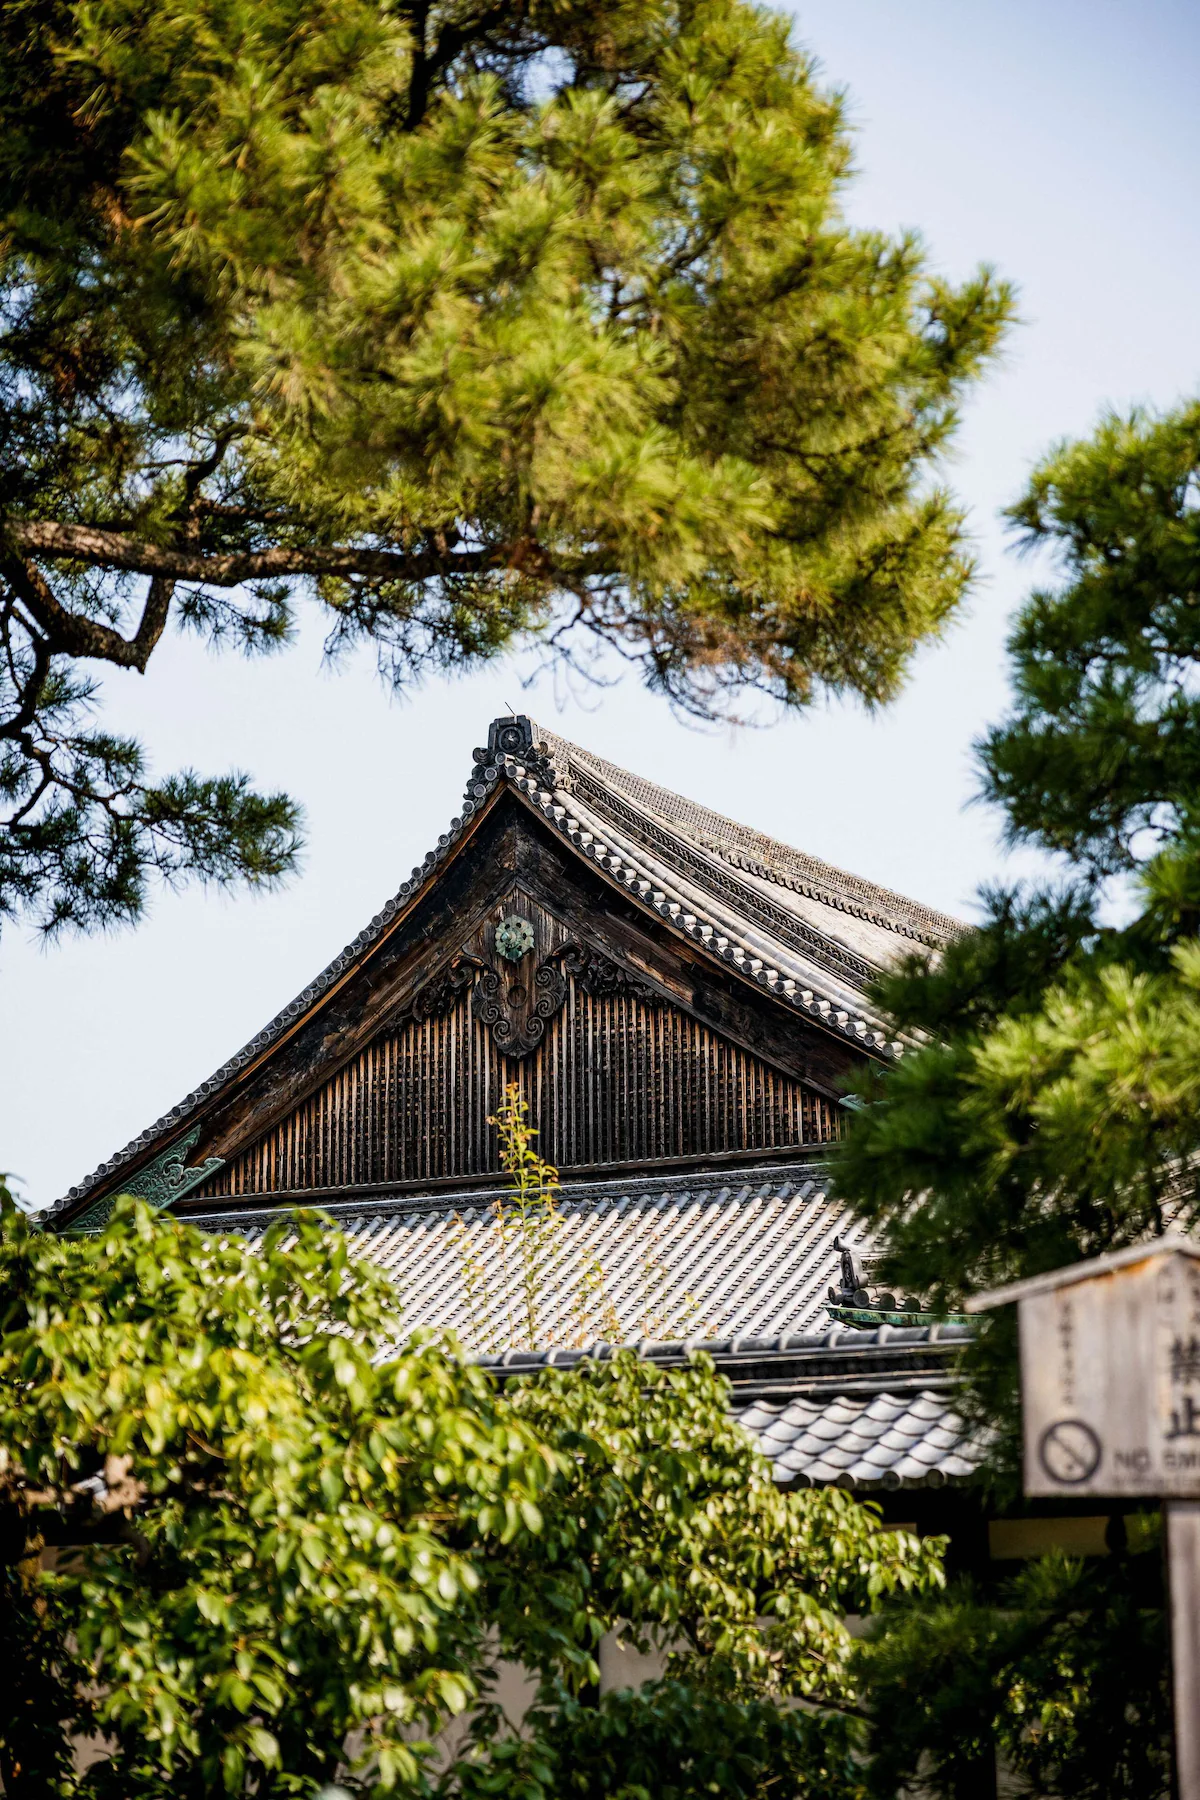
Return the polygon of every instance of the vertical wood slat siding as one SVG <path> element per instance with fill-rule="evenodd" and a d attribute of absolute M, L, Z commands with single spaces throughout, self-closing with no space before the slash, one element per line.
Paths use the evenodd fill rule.
<path fill-rule="evenodd" d="M 496 1169 L 495 1131 L 487 1124 L 509 1082 L 518 1082 L 541 1134 L 540 1152 L 559 1166 L 635 1161 L 745 1149 L 772 1150 L 827 1140 L 837 1135 L 836 1109 L 825 1097 L 774 1070 L 673 1007 L 648 1003 L 629 994 L 593 998 L 572 983 L 564 1006 L 536 1051 L 521 1061 L 503 1056 L 464 998 L 445 1018 L 410 1021 L 374 1041 L 290 1115 L 198 1190 L 199 1195 L 231 1196 L 487 1173 Z"/>

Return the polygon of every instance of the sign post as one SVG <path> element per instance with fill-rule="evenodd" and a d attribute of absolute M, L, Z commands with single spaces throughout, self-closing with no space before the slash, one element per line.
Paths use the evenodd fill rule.
<path fill-rule="evenodd" d="M 966 1304 L 972 1313 L 1017 1302 L 1020 1344 L 1025 1493 L 1031 1497 L 1156 1497 L 1163 1501 L 1170 1594 L 1170 1629 L 1178 1800 L 1200 1800 L 1200 1242 L 1172 1235 L 975 1297 Z"/>

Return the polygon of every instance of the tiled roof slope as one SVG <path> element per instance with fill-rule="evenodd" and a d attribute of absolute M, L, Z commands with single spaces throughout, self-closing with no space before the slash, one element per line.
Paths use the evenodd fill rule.
<path fill-rule="evenodd" d="M 923 1387 L 915 1392 L 838 1395 L 830 1398 L 800 1396 L 780 1401 L 758 1400 L 734 1409 L 736 1417 L 756 1438 L 780 1482 L 854 1487 L 940 1485 L 945 1481 L 968 1479 L 981 1461 L 969 1439 L 947 1391 Z"/>
<path fill-rule="evenodd" d="M 299 995 L 206 1081 L 73 1188 L 42 1215 L 50 1225 L 121 1170 L 170 1137 L 262 1054 L 381 940 L 394 921 L 437 876 L 439 867 L 501 787 L 509 785 L 544 821 L 605 875 L 684 935 L 796 1012 L 881 1057 L 900 1051 L 864 1000 L 864 988 L 888 958 L 920 942 L 935 946 L 961 927 L 956 922 L 767 838 L 584 751 L 522 718 L 492 721 L 487 748 L 478 752 L 461 812 L 397 893 L 346 948 Z M 515 752 L 502 748 L 506 731 L 518 743 Z"/>
<path fill-rule="evenodd" d="M 562 763 L 575 774 L 590 773 L 606 788 L 629 799 L 730 865 L 798 897 L 807 898 L 826 910 L 876 927 L 872 936 L 883 960 L 887 960 L 887 935 L 907 937 L 936 947 L 962 931 L 962 922 L 849 873 L 679 795 L 535 726 L 533 731 L 547 744 L 556 763 Z M 826 927 L 839 931 L 839 923 L 825 918 Z"/>
<path fill-rule="evenodd" d="M 573 1184 L 563 1190 L 556 1224 L 544 1229 L 533 1251 L 518 1231 L 498 1225 L 494 1204 L 507 1190 L 420 1199 L 375 1200 L 328 1207 L 355 1253 L 385 1268 L 395 1283 L 404 1326 L 454 1330 L 468 1348 L 485 1354 L 526 1334 L 525 1276 L 528 1269 L 538 1292 L 535 1340 L 542 1347 L 737 1334 L 760 1339 L 787 1329 L 807 1332 L 826 1322 L 825 1293 L 839 1262 L 833 1239 L 840 1233 L 862 1236 L 846 1209 L 827 1195 L 819 1168 L 767 1166 L 726 1173 Z M 201 1215 L 193 1221 L 210 1228 L 234 1228 L 257 1241 L 274 1214 L 248 1210 Z"/>
<path fill-rule="evenodd" d="M 836 1326 L 819 1334 L 786 1332 L 773 1339 L 739 1337 L 706 1342 L 645 1342 L 637 1350 L 649 1362 L 681 1368 L 696 1349 L 706 1351 L 731 1385 L 731 1414 L 755 1437 L 781 1485 L 839 1485 L 856 1489 L 935 1488 L 969 1480 L 982 1461 L 981 1445 L 970 1440 L 954 1402 L 957 1356 L 971 1332 L 964 1326 L 949 1325 L 918 1329 L 882 1327 L 868 1332 Z M 604 1361 L 613 1350 L 602 1344 L 586 1351 L 512 1352 L 481 1360 L 503 1381 L 551 1364 L 570 1366 L 587 1356 Z"/>
<path fill-rule="evenodd" d="M 493 1203 L 504 1191 L 330 1206 L 354 1253 L 384 1268 L 398 1289 L 398 1335 L 417 1327 L 452 1330 L 502 1380 L 549 1365 L 570 1366 L 587 1357 L 603 1360 L 625 1344 L 653 1363 L 681 1367 L 696 1349 L 709 1353 L 732 1386 L 732 1413 L 757 1439 L 780 1483 L 863 1487 L 935 1486 L 969 1477 L 978 1462 L 953 1405 L 954 1356 L 970 1333 L 962 1326 L 857 1330 L 827 1322 L 824 1292 L 839 1262 L 833 1239 L 850 1231 L 866 1247 L 867 1239 L 826 1192 L 819 1168 L 776 1165 L 738 1172 L 571 1185 L 561 1198 L 560 1218 L 526 1262 L 519 1233 L 498 1226 Z M 260 1240 L 273 1215 L 264 1210 L 195 1215 L 191 1222 Z M 536 1289 L 535 1350 L 502 1349 L 527 1334 L 525 1275 Z"/>

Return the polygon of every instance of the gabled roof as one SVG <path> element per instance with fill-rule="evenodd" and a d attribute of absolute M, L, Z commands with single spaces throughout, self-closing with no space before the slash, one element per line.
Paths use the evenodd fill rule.
<path fill-rule="evenodd" d="M 51 1225 L 119 1173 L 166 1143 L 279 1040 L 362 960 L 437 879 L 440 865 L 506 788 L 615 885 L 699 948 L 794 1012 L 881 1059 L 901 1051 L 865 996 L 873 977 L 894 958 L 921 945 L 935 948 L 963 928 L 957 921 L 821 862 L 629 773 L 540 728 L 523 715 L 493 720 L 485 747 L 477 750 L 461 812 L 392 899 L 312 983 L 205 1082 L 72 1189 L 42 1216 Z"/>

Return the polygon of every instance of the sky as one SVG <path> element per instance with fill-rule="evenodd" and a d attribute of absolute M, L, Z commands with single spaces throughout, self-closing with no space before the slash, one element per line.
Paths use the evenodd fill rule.
<path fill-rule="evenodd" d="M 145 739 L 157 767 L 247 768 L 261 786 L 288 788 L 307 808 L 307 851 L 296 879 L 269 896 L 158 893 L 149 920 L 133 930 L 46 946 L 14 929 L 0 943 L 0 1166 L 16 1173 L 25 1204 L 44 1207 L 203 1080 L 300 990 L 396 890 L 457 811 L 475 747 L 493 716 L 513 708 L 617 762 L 841 866 L 969 919 L 980 883 L 1035 872 L 1036 857 L 1003 849 L 995 815 L 976 803 L 972 743 L 1006 709 L 1005 626 L 1035 574 L 1009 547 L 999 515 L 1054 440 L 1087 432 L 1105 406 L 1165 406 L 1200 389 L 1200 7 L 1171 0 L 814 0 L 794 8 L 798 38 L 818 56 L 828 83 L 847 92 L 860 171 L 845 204 L 857 224 L 920 229 L 936 269 L 958 279 L 986 260 L 1018 284 L 1022 320 L 1000 365 L 969 404 L 946 475 L 969 509 L 982 578 L 959 623 L 915 662 L 906 693 L 884 712 L 833 703 L 758 729 L 697 730 L 627 676 L 615 688 L 571 693 L 518 659 L 467 678 L 432 682 L 403 702 L 384 693 L 366 656 L 335 673 L 322 668 L 320 631 L 310 626 L 283 658 L 249 665 L 175 637 L 158 650 L 146 676 L 105 674 L 108 721 Z"/>

